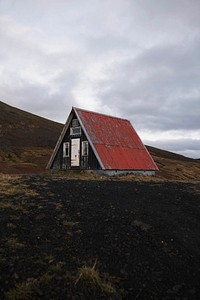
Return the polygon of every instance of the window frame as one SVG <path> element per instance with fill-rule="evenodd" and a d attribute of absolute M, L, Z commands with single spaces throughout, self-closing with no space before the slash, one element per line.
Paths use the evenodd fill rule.
<path fill-rule="evenodd" d="M 70 136 L 80 136 L 81 134 L 81 126 L 77 126 L 79 127 L 71 127 L 70 130 Z M 74 131 L 80 131 L 75 133 L 74 132 Z"/>
<path fill-rule="evenodd" d="M 79 127 L 79 125 L 80 127 L 79 122 L 77 118 L 76 119 L 72 119 L 72 127 Z"/>
<path fill-rule="evenodd" d="M 63 157 L 70 157 L 70 143 L 68 142 L 64 142 L 63 145 Z"/>
<path fill-rule="evenodd" d="M 88 141 L 84 140 L 86 141 L 82 141 L 82 151 L 81 152 L 83 157 L 88 157 L 89 155 L 89 145 Z"/>

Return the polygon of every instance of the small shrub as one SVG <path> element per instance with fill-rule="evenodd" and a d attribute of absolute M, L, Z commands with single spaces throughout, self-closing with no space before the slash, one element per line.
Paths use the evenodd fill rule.
<path fill-rule="evenodd" d="M 54 260 L 54 256 L 50 255 L 46 255 L 44 258 L 44 260 L 48 262 L 48 263 L 52 263 L 55 259 Z"/>
<path fill-rule="evenodd" d="M 0 254 L 0 269 L 8 265 L 6 264 L 8 263 L 6 258 L 1 254 L 1 251 Z"/>
<path fill-rule="evenodd" d="M 101 279 L 100 279 L 98 271 L 93 267 L 90 267 L 84 266 L 80 268 L 77 275 L 76 285 L 79 281 L 82 283 L 88 285 L 93 285 L 100 286 Z"/>
<path fill-rule="evenodd" d="M 16 238 L 12 238 L 8 240 L 7 239 L 6 245 L 10 248 L 14 250 L 15 249 L 21 249 L 25 247 L 25 246 L 23 243 L 19 243 L 17 239 Z"/>
<path fill-rule="evenodd" d="M 12 206 L 12 204 L 8 202 L 0 202 L 0 209 L 5 209 L 13 207 Z"/>
<path fill-rule="evenodd" d="M 64 206 L 60 203 L 56 203 L 55 206 L 56 211 L 57 210 L 61 210 L 63 207 Z M 55 194 L 52 195 L 55 196 Z"/>
<path fill-rule="evenodd" d="M 16 225 L 12 223 L 7 223 L 6 227 L 7 225 L 7 228 L 12 229 L 16 229 Z"/>
<path fill-rule="evenodd" d="M 72 227 L 78 224 L 78 222 L 73 222 L 65 220 L 64 222 L 63 220 L 63 225 L 67 227 Z"/>
<path fill-rule="evenodd" d="M 5 299 L 8 300 L 29 300 L 36 299 L 40 298 L 38 294 L 38 290 L 39 292 L 40 288 L 43 289 L 49 288 L 49 286 L 51 286 L 53 278 L 50 274 L 46 273 L 44 275 L 37 279 L 32 278 L 27 280 L 27 281 L 17 285 L 16 286 L 15 288 L 9 291 L 5 294 Z"/>
<path fill-rule="evenodd" d="M 53 280 L 53 276 L 48 273 L 45 273 L 44 275 L 40 277 L 37 281 L 37 285 L 41 287 L 48 287 L 52 284 Z"/>
<path fill-rule="evenodd" d="M 101 283 L 101 286 L 100 286 L 103 293 L 109 295 L 110 294 L 114 294 L 116 291 L 114 287 L 109 283 Z"/>
<path fill-rule="evenodd" d="M 14 211 L 18 213 L 23 215 L 27 215 L 29 213 L 26 208 L 22 207 L 24 206 L 18 206 L 20 205 L 17 206 L 13 205 L 12 208 Z"/>
<path fill-rule="evenodd" d="M 35 288 L 37 281 L 34 279 L 32 279 L 30 280 L 17 285 L 14 289 L 11 290 L 6 293 L 5 298 L 7 300 L 31 300 L 32 298 L 33 292 L 34 286 Z"/>
<path fill-rule="evenodd" d="M 109 282 L 108 283 L 106 279 L 103 275 L 102 277 L 96 269 L 95 271 L 96 261 L 93 266 L 93 267 L 84 266 L 79 269 L 77 274 L 77 278 L 75 282 L 75 285 L 79 283 L 86 287 L 94 288 L 100 289 L 102 293 L 108 295 L 116 293 L 116 291 L 113 285 Z"/>
<path fill-rule="evenodd" d="M 49 267 L 49 272 L 53 273 L 54 274 L 58 274 L 62 272 L 63 266 L 66 265 L 62 262 L 57 262 L 59 263 L 54 264 Z"/>

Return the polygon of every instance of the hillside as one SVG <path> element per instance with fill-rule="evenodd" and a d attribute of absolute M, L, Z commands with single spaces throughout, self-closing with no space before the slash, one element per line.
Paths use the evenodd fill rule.
<path fill-rule="evenodd" d="M 178 180 L 195 181 L 199 181 L 200 179 L 200 160 L 196 159 L 188 158 L 181 155 L 177 154 L 164 150 L 159 149 L 149 146 L 147 146 L 147 148 L 150 154 L 151 154 L 159 169 L 159 171 L 157 174 L 159 177 L 170 180 Z"/>
<path fill-rule="evenodd" d="M 6 104 L 0 101 L 0 173 L 17 174 L 30 173 L 43 173 L 54 147 L 63 127 L 63 124 L 57 123 L 35 115 L 13 107 Z M 175 180 L 200 180 L 200 160 L 188 158 L 174 153 L 149 146 L 147 148 L 160 169 L 156 176 L 166 179 Z"/>
<path fill-rule="evenodd" d="M 43 172 L 60 133 L 62 129 L 63 125 L 21 110 L 8 105 L 0 101 L 0 173 L 38 173 Z"/>
<path fill-rule="evenodd" d="M 0 136 L 1 140 L 0 147 L 1 150 L 19 147 L 54 147 L 63 125 L 46 119 L 24 111 L 13 107 L 6 104 L 0 101 Z"/>

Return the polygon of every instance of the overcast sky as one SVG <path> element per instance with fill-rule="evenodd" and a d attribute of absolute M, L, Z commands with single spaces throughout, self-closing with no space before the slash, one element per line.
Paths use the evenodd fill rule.
<path fill-rule="evenodd" d="M 58 122 L 65 123 L 72 106 L 88 109 L 129 119 L 139 134 L 144 143 L 191 157 L 200 158 L 200 0 L 0 0 L 0 100 L 9 104 Z"/>

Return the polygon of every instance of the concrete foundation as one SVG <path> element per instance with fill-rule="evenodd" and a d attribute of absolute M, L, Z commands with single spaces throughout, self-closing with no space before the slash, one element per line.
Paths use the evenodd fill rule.
<path fill-rule="evenodd" d="M 155 171 L 150 170 L 146 171 L 140 170 L 135 171 L 137 170 L 87 170 L 87 172 L 101 175 L 114 176 L 126 175 L 131 174 L 135 175 L 150 176 L 155 176 Z"/>

